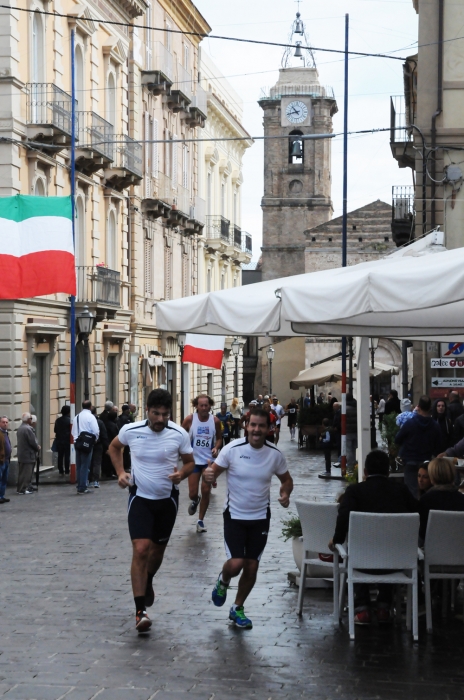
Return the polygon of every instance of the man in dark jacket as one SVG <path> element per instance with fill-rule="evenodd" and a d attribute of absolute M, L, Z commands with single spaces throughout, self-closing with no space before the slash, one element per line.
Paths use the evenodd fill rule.
<path fill-rule="evenodd" d="M 347 466 L 350 470 L 354 467 L 356 460 L 357 438 L 357 403 L 352 394 L 348 393 L 346 397 L 346 446 Z"/>
<path fill-rule="evenodd" d="M 333 550 L 335 544 L 343 544 L 348 536 L 350 512 L 379 513 L 412 513 L 418 511 L 418 502 L 413 497 L 406 486 L 388 478 L 389 474 L 389 458 L 386 452 L 375 450 L 367 455 L 365 463 L 365 481 L 348 486 L 339 507 L 335 531 L 333 538 L 328 546 Z M 369 624 L 371 620 L 369 586 L 365 584 L 356 584 L 355 589 L 355 624 Z M 387 584 L 375 584 L 379 590 L 377 615 L 380 622 L 391 622 L 390 610 L 392 601 L 392 586 Z M 368 532 L 365 539 L 368 541 Z"/>
<path fill-rule="evenodd" d="M 58 417 L 55 422 L 54 428 L 56 444 L 58 455 L 58 468 L 60 476 L 66 474 L 68 475 L 70 471 L 70 436 L 71 434 L 70 405 L 64 405 L 61 410 L 61 416 Z"/>
<path fill-rule="evenodd" d="M 454 425 L 457 419 L 464 414 L 464 409 L 462 404 L 459 398 L 459 394 L 452 390 L 449 394 L 448 415 L 451 420 L 452 424 Z"/>
<path fill-rule="evenodd" d="M 398 392 L 395 390 L 391 390 L 389 394 L 388 398 L 385 404 L 385 409 L 384 414 L 387 415 L 394 413 L 399 415 L 401 412 L 401 407 L 400 400 L 398 397 Z"/>
<path fill-rule="evenodd" d="M 435 456 L 441 453 L 441 433 L 438 425 L 431 416 L 431 399 L 425 395 L 420 398 L 417 410 L 412 418 L 405 422 L 395 437 L 395 443 L 401 446 L 399 453 L 404 465 L 404 481 L 415 498 L 418 496 L 418 486 L 417 475 L 420 465 L 425 461 L 429 461 Z"/>
<path fill-rule="evenodd" d="M 121 413 L 117 420 L 117 426 L 120 431 L 124 425 L 131 423 L 131 415 L 130 408 L 129 404 L 123 404 L 121 409 Z M 131 467 L 130 447 L 127 444 L 124 449 L 123 458 L 124 467 L 125 471 L 129 471 Z"/>
<path fill-rule="evenodd" d="M 100 482 L 102 466 L 103 455 L 108 450 L 109 444 L 108 436 L 105 424 L 101 418 L 97 417 L 96 408 L 92 407 L 91 412 L 96 417 L 99 429 L 99 436 L 93 448 L 89 477 L 89 486 L 93 486 L 95 488 L 100 488 Z"/>

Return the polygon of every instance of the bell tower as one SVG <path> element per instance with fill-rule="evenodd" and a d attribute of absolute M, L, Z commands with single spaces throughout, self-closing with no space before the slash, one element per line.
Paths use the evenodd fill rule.
<path fill-rule="evenodd" d="M 330 220 L 333 213 L 331 194 L 331 139 L 303 140 L 304 135 L 332 132 L 332 117 L 338 110 L 332 89 L 321 85 L 313 54 L 309 46 L 303 22 L 298 12 L 291 30 L 289 43 L 295 43 L 295 53 L 291 47 L 285 50 L 277 83 L 269 89 L 264 89 L 259 103 L 263 111 L 264 136 L 264 159 L 264 195 L 262 199 L 263 220 L 262 270 L 264 279 L 271 279 L 304 272 L 305 231 Z"/>

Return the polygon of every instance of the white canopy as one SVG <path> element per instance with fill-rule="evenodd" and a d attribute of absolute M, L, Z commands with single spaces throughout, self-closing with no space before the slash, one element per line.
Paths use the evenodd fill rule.
<path fill-rule="evenodd" d="M 264 335 L 277 336 L 308 335 L 338 336 L 342 335 L 447 340 L 459 340 L 463 337 L 464 301 L 464 248 L 448 251 L 440 245 L 429 246 L 424 250 L 417 250 L 417 243 L 383 259 L 351 266 L 293 276 L 171 301 L 158 303 L 156 311 L 157 325 L 159 330 L 228 335 Z M 424 248 L 424 240 L 416 242 Z"/>
<path fill-rule="evenodd" d="M 341 359 L 334 359 L 309 368 L 301 371 L 290 383 L 290 389 L 308 388 L 315 385 L 320 385 L 329 382 L 337 381 L 341 380 L 342 374 L 342 366 Z M 383 374 L 387 375 L 398 374 L 398 368 L 393 366 L 374 361 L 374 368 L 370 367 L 369 372 L 370 376 L 378 376 Z"/>

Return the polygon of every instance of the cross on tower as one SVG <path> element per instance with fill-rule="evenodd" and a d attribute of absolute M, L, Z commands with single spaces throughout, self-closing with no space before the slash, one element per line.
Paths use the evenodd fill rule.
<path fill-rule="evenodd" d="M 293 1 L 297 2 L 298 6 L 298 10 L 297 11 L 299 15 L 300 13 L 300 3 L 303 1 L 301 0 L 295 0 Z"/>

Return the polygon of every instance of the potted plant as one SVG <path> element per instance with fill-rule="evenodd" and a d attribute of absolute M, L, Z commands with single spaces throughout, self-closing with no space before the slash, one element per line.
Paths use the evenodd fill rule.
<path fill-rule="evenodd" d="M 301 522 L 299 516 L 295 515 L 281 521 L 282 523 L 282 536 L 285 541 L 292 540 L 292 549 L 295 563 L 301 572 L 301 563 L 303 555 L 303 550 L 302 533 Z"/>
<path fill-rule="evenodd" d="M 398 454 L 398 447 L 395 442 L 395 437 L 399 430 L 396 421 L 397 415 L 393 412 L 392 414 L 384 415 L 381 428 L 381 435 L 387 445 L 390 462 L 390 469 L 394 471 L 396 470 L 396 458 Z"/>

